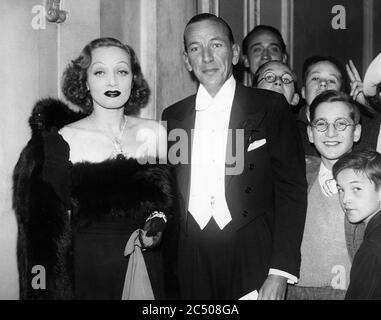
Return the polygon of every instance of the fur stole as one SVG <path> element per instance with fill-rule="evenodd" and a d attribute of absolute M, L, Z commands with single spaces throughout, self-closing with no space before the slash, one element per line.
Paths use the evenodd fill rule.
<path fill-rule="evenodd" d="M 77 205 L 78 218 L 82 220 L 96 219 L 105 214 L 122 215 L 128 215 L 136 219 L 145 221 L 149 214 L 156 210 L 164 212 L 167 215 L 174 215 L 170 211 L 173 206 L 174 184 L 171 172 L 169 166 L 144 164 L 140 164 L 134 159 L 114 159 L 104 161 L 100 163 L 76 163 L 71 170 L 71 193 Z"/>
<path fill-rule="evenodd" d="M 67 147 L 56 131 L 68 123 L 81 119 L 84 115 L 71 111 L 63 102 L 52 99 L 38 101 L 29 120 L 32 131 L 32 137 L 22 152 L 13 173 L 13 203 L 18 223 L 18 234 L 17 251 L 21 299 L 74 299 L 73 284 L 72 229 L 77 227 L 78 220 L 89 221 L 111 212 L 123 212 L 143 219 L 156 209 L 165 212 L 168 218 L 168 225 L 162 241 L 163 251 L 171 255 L 166 261 L 169 265 L 177 246 L 177 224 L 174 219 L 176 211 L 176 196 L 174 176 L 171 167 L 166 165 L 140 165 L 135 159 L 123 160 L 109 160 L 98 164 L 82 163 L 71 166 L 67 159 Z M 38 289 L 33 281 L 38 274 L 32 273 L 33 266 L 43 266 L 46 273 L 44 281 Z M 71 220 L 67 209 L 74 209 L 75 213 Z M 55 152 L 54 144 L 61 151 Z"/>

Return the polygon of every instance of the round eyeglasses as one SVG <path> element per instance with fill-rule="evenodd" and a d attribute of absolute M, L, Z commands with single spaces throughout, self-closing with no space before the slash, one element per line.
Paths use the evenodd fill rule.
<path fill-rule="evenodd" d="M 349 126 L 356 126 L 356 123 L 350 123 L 347 119 L 343 118 L 337 118 L 333 123 L 329 123 L 329 122 L 323 119 L 319 119 L 311 123 L 311 126 L 315 128 L 317 131 L 321 132 L 325 132 L 328 128 L 330 124 L 333 124 L 334 128 L 338 131 L 344 131 Z"/>
<path fill-rule="evenodd" d="M 285 73 L 281 76 L 278 76 L 274 73 L 270 71 L 266 73 L 265 74 L 262 78 L 258 80 L 258 83 L 264 80 L 269 83 L 274 83 L 275 81 L 279 79 L 281 80 L 283 84 L 290 84 L 295 81 L 289 73 Z"/>

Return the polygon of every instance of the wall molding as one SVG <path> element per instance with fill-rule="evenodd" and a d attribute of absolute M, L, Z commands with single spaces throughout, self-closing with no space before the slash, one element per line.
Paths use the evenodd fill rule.
<path fill-rule="evenodd" d="M 157 80 L 158 76 L 157 55 L 157 5 L 156 1 L 145 0 L 141 0 L 140 5 L 140 51 L 141 55 L 140 60 L 141 66 L 146 78 L 149 79 L 151 92 L 150 100 L 145 108 L 141 110 L 140 116 L 151 119 L 156 119 L 157 115 L 157 87 L 158 85 Z"/>
<path fill-rule="evenodd" d="M 215 14 L 217 17 L 219 14 L 219 0 L 197 0 L 197 13 L 208 13 Z"/>
<path fill-rule="evenodd" d="M 363 45 L 362 43 L 363 49 L 363 74 L 365 74 L 367 67 L 373 59 L 373 44 L 374 28 L 373 30 L 374 18 L 373 12 L 374 6 L 374 0 L 363 0 Z"/>
<path fill-rule="evenodd" d="M 260 24 L 260 0 L 244 0 L 243 11 L 243 34 L 245 35 L 251 30 L 258 24 Z"/>
<path fill-rule="evenodd" d="M 293 60 L 294 37 L 294 0 L 282 0 L 281 5 L 281 30 L 280 30 L 287 48 L 289 56 L 289 63 L 292 69 L 293 68 L 294 58 Z"/>
<path fill-rule="evenodd" d="M 246 36 L 255 26 L 260 24 L 261 0 L 244 0 L 243 11 L 243 35 Z M 251 79 L 250 75 L 246 70 L 244 73 L 244 77 L 243 81 L 246 86 L 251 86 Z"/>

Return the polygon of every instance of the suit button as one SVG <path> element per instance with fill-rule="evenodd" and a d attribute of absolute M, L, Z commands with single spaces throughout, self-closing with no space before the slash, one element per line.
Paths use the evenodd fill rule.
<path fill-rule="evenodd" d="M 243 210 L 242 214 L 245 218 L 246 216 L 247 218 L 248 212 L 247 210 Z"/>
<path fill-rule="evenodd" d="M 252 192 L 252 187 L 248 187 L 245 189 L 245 193 L 249 194 L 250 193 Z"/>
<path fill-rule="evenodd" d="M 253 170 L 254 168 L 254 164 L 252 163 L 251 162 L 248 166 L 249 170 Z"/>

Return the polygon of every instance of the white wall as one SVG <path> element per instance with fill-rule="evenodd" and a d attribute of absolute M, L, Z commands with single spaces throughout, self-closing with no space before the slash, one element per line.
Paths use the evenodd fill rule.
<path fill-rule="evenodd" d="M 39 64 L 38 43 L 38 32 L 31 27 L 32 16 L 31 9 L 37 3 L 26 0 L 14 1 L 7 0 L 0 3 L 0 49 L 0 103 L 1 107 L 0 132 L 0 299 L 18 299 L 18 277 L 16 263 L 16 245 L 17 227 L 13 211 L 11 209 L 11 174 L 20 152 L 29 137 L 29 131 L 26 124 L 33 102 L 38 97 L 38 68 Z"/>
<path fill-rule="evenodd" d="M 0 104 L 1 108 L 0 117 L 0 299 L 18 299 L 18 277 L 16 259 L 16 248 L 17 226 L 11 202 L 12 192 L 12 172 L 21 151 L 30 137 L 30 132 L 27 121 L 35 102 L 41 97 L 51 96 L 55 97 L 60 96 L 60 80 L 63 69 L 68 62 L 77 56 L 86 43 L 100 35 L 100 9 L 99 0 L 69 0 L 63 1 L 63 8 L 69 12 L 68 20 L 61 25 L 46 22 L 46 29 L 33 29 L 32 20 L 38 13 L 32 13 L 32 7 L 43 4 L 43 0 L 0 0 Z"/>

